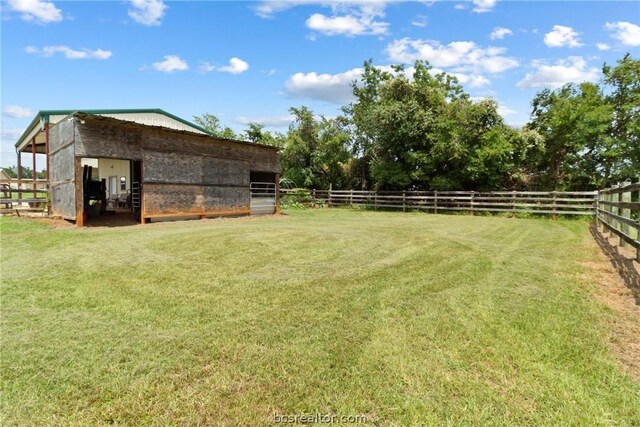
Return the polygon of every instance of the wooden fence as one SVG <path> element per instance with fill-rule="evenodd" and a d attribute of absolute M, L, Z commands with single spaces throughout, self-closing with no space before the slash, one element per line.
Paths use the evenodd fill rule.
<path fill-rule="evenodd" d="M 628 245 L 636 249 L 636 260 L 640 263 L 640 182 L 635 184 L 625 183 L 616 187 L 606 189 L 599 191 L 597 215 L 598 223 L 603 227 L 603 231 L 619 238 L 619 245 L 623 247 Z"/>
<path fill-rule="evenodd" d="M 48 181 L 40 179 L 35 180 L 23 179 L 19 180 L 15 179 L 6 180 L 0 180 L 0 213 L 12 213 L 24 211 L 39 212 L 45 212 L 48 207 L 48 188 Z"/>
<path fill-rule="evenodd" d="M 479 212 L 500 212 L 550 215 L 554 217 L 558 215 L 596 215 L 598 192 L 536 192 L 514 191 L 481 192 L 467 191 L 408 191 L 382 192 L 347 190 L 292 190 L 282 189 L 282 193 L 285 203 L 288 199 L 318 206 L 343 206 L 410 211 L 424 211 L 436 213 L 443 213 L 448 211 Z"/>

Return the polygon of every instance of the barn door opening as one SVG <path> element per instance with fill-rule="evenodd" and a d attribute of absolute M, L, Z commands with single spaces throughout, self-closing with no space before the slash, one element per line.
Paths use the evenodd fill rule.
<path fill-rule="evenodd" d="M 250 175 L 251 212 L 251 215 L 265 215 L 276 213 L 277 199 L 276 173 L 262 172 L 252 171 Z"/>

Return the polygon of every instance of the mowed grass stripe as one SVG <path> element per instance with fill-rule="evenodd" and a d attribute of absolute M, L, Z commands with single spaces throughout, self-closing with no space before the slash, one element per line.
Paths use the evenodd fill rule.
<path fill-rule="evenodd" d="M 2 218 L 2 412 L 6 424 L 101 423 L 151 424 L 162 423 L 253 425 L 273 422 L 273 414 L 306 413 L 365 414 L 382 425 L 468 424 L 483 425 L 640 425 L 640 386 L 622 373 L 606 346 L 608 311 L 589 296 L 592 284 L 580 265 L 594 256 L 586 222 L 328 210 L 291 211 L 287 217 L 250 220 L 216 220 L 104 229 L 49 228 L 41 224 L 14 218 Z"/>

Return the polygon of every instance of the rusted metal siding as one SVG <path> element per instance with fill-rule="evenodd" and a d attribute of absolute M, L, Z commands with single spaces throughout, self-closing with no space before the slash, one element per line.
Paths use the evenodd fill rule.
<path fill-rule="evenodd" d="M 74 131 L 75 121 L 63 121 L 50 128 L 49 145 L 50 185 L 49 183 L 50 192 L 51 212 L 53 216 L 63 217 L 69 219 L 76 219 L 76 193 L 75 158 Z"/>

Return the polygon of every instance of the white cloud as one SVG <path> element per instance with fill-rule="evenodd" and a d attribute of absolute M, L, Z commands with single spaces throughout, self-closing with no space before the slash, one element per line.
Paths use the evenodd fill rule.
<path fill-rule="evenodd" d="M 552 47 L 560 47 L 567 46 L 572 48 L 579 47 L 583 45 L 579 40 L 578 33 L 574 31 L 571 27 L 559 25 L 554 25 L 551 32 L 545 34 L 544 38 L 544 42 L 547 46 Z"/>
<path fill-rule="evenodd" d="M 517 60 L 502 55 L 507 49 L 494 47 L 482 48 L 471 41 L 458 41 L 443 45 L 436 41 L 404 38 L 391 42 L 386 48 L 390 61 L 402 63 L 412 63 L 418 60 L 426 60 L 435 67 L 450 68 L 455 72 L 499 73 L 519 65 Z"/>
<path fill-rule="evenodd" d="M 152 68 L 158 71 L 167 73 L 171 73 L 177 71 L 184 71 L 189 69 L 188 63 L 176 55 L 163 55 L 164 61 L 152 63 Z"/>
<path fill-rule="evenodd" d="M 510 29 L 502 27 L 496 27 L 492 32 L 490 35 L 490 39 L 492 40 L 503 39 L 505 36 L 509 35 L 513 35 L 513 33 Z"/>
<path fill-rule="evenodd" d="M 459 3 L 454 6 L 454 8 L 457 10 L 465 10 L 467 6 L 466 5 L 462 3 Z"/>
<path fill-rule="evenodd" d="M 214 71 L 225 72 L 233 74 L 239 74 L 244 72 L 249 69 L 249 64 L 241 59 L 234 57 L 229 60 L 229 65 L 218 67 L 208 62 L 205 62 L 198 68 L 200 72 L 206 73 Z"/>
<path fill-rule="evenodd" d="M 470 74 L 470 75 L 462 73 L 449 73 L 457 78 L 461 84 L 468 86 L 472 88 L 477 88 L 485 86 L 491 83 L 485 76 L 474 74 Z"/>
<path fill-rule="evenodd" d="M 148 26 L 153 26 L 160 25 L 163 17 L 168 6 L 161 0 L 131 0 L 131 7 L 129 10 L 128 15 L 135 21 L 140 24 Z"/>
<path fill-rule="evenodd" d="M 55 3 L 39 0 L 9 0 L 8 5 L 11 10 L 21 13 L 21 18 L 26 21 L 33 21 L 41 24 L 45 24 L 55 22 L 59 22 L 63 20 L 62 12 L 53 4 Z"/>
<path fill-rule="evenodd" d="M 31 117 L 35 115 L 35 112 L 29 108 L 15 105 L 8 105 L 3 108 L 2 113 L 5 116 L 15 118 L 20 118 Z"/>
<path fill-rule="evenodd" d="M 203 73 L 206 73 L 214 71 L 216 68 L 214 65 L 208 62 L 204 62 L 203 64 L 198 67 L 198 70 Z"/>
<path fill-rule="evenodd" d="M 328 36 L 341 35 L 349 36 L 372 35 L 382 35 L 387 34 L 389 23 L 376 19 L 384 17 L 385 1 L 379 1 L 377 2 L 344 2 L 331 4 L 333 15 L 331 17 L 318 13 L 313 14 L 307 19 L 306 24 L 308 28 L 315 31 Z"/>
<path fill-rule="evenodd" d="M 612 37 L 620 41 L 623 45 L 630 46 L 640 46 L 640 26 L 628 22 L 622 21 L 617 22 L 613 23 L 606 22 L 605 28 L 613 32 Z"/>
<path fill-rule="evenodd" d="M 497 0 L 471 0 L 474 5 L 473 11 L 477 13 L 483 13 L 491 11 L 495 6 L 497 2 Z"/>
<path fill-rule="evenodd" d="M 600 75 L 599 69 L 594 67 L 588 67 L 586 62 L 581 56 L 573 56 L 566 59 L 557 61 L 555 65 L 549 65 L 541 61 L 534 61 L 532 64 L 536 70 L 534 73 L 527 73 L 524 79 L 517 83 L 517 87 L 522 88 L 546 88 L 555 89 L 560 87 L 567 83 L 579 83 L 587 81 L 596 81 Z"/>
<path fill-rule="evenodd" d="M 418 15 L 410 22 L 412 26 L 421 27 L 426 27 L 428 22 L 426 16 L 422 15 Z"/>
<path fill-rule="evenodd" d="M 601 51 L 605 51 L 610 49 L 610 46 L 608 44 L 604 43 L 597 43 L 596 45 L 597 49 Z"/>
<path fill-rule="evenodd" d="M 84 48 L 77 50 L 73 49 L 65 45 L 60 45 L 56 46 L 46 46 L 42 48 L 38 48 L 33 46 L 27 46 L 24 51 L 31 54 L 38 54 L 44 57 L 52 57 L 57 53 L 61 53 L 68 59 L 74 60 L 77 59 L 91 59 L 104 60 L 109 58 L 113 55 L 111 51 L 100 49 L 93 49 L 95 50 Z"/>
<path fill-rule="evenodd" d="M 316 99 L 338 104 L 347 104 L 353 100 L 352 90 L 350 84 L 355 80 L 359 79 L 363 71 L 361 68 L 355 68 L 345 72 L 336 74 L 319 74 L 315 72 L 305 73 L 297 73 L 291 76 L 285 84 L 285 89 L 288 95 L 294 98 L 299 98 Z"/>
<path fill-rule="evenodd" d="M 249 69 L 249 64 L 241 59 L 237 58 L 238 57 L 234 57 L 229 60 L 229 65 L 225 66 L 219 68 L 219 71 L 234 74 L 239 74 L 244 72 Z"/>
<path fill-rule="evenodd" d="M 294 119 L 292 115 L 275 115 L 273 116 L 238 116 L 234 118 L 235 122 L 240 124 L 247 125 L 250 123 L 258 123 L 268 127 L 284 127 L 290 125 Z"/>

